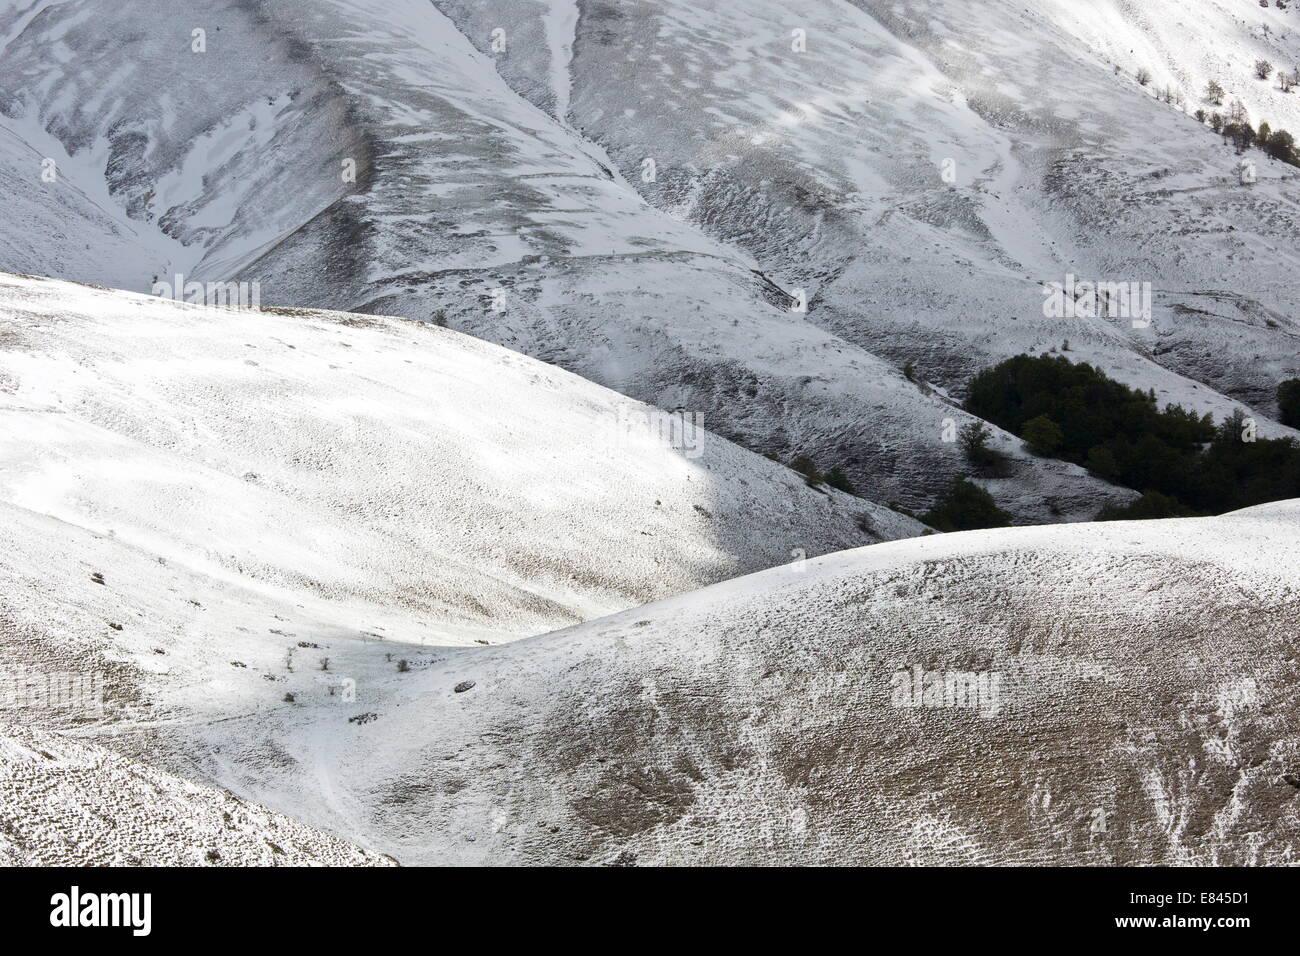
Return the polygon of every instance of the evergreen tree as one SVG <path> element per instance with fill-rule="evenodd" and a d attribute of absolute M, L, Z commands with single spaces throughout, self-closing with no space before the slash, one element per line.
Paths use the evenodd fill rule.
<path fill-rule="evenodd" d="M 1279 419 L 1282 424 L 1295 428 L 1300 428 L 1300 378 L 1285 381 L 1278 386 L 1277 393 L 1277 399 L 1279 407 Z"/>
<path fill-rule="evenodd" d="M 1216 514 L 1269 501 L 1300 497 L 1300 441 L 1256 438 L 1239 414 L 1216 426 L 1209 414 L 1200 416 L 1175 404 L 1159 409 L 1154 392 L 1132 390 L 1085 363 L 1075 364 L 1063 356 L 1020 355 L 977 374 L 968 385 L 967 411 L 1022 437 L 1032 450 L 1081 465 L 1102 479 L 1145 493 L 1155 492 L 1177 502 L 1183 513 Z M 1278 392 L 1280 421 L 1300 425 L 1300 378 L 1283 383 Z"/>
<path fill-rule="evenodd" d="M 949 488 L 933 509 L 920 518 L 923 522 L 941 531 L 950 532 L 1010 526 L 1011 516 L 999 508 L 990 494 L 971 482 L 958 478 Z"/>

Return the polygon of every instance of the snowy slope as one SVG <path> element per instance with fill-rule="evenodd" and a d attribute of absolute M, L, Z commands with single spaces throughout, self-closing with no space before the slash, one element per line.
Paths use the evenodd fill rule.
<path fill-rule="evenodd" d="M 1075 34 L 1084 20 L 1116 47 L 1144 46 L 1152 22 L 1165 34 L 1196 18 L 1182 2 L 1122 4 L 1133 16 L 1089 20 L 1092 4 L 1060 3 L 1041 8 L 1008 2 L 777 2 L 705 5 L 670 3 L 586 3 L 577 25 L 567 120 L 602 146 L 647 199 L 749 252 L 785 287 L 806 287 L 813 301 L 808 320 L 900 364 L 909 359 L 933 382 L 956 392 L 973 370 L 1017 352 L 1055 349 L 1068 339 L 1075 358 L 1097 362 L 1118 377 L 1218 416 L 1231 406 L 1223 394 L 1269 413 L 1276 383 L 1297 373 L 1300 331 L 1291 315 L 1297 296 L 1293 241 L 1298 219 L 1296 170 L 1258 156 L 1262 181 L 1252 190 L 1237 183 L 1238 159 L 1207 129 L 1154 97 Z M 1129 320 L 1045 318 L 1041 285 L 1069 274 L 1094 280 L 1151 282 L 1156 302 L 1151 328 L 1133 329 Z M 1255 26 L 1223 16 L 1185 30 L 1176 47 L 1239 63 Z M 473 24 L 516 19 L 539 6 L 530 0 L 491 0 L 476 7 Z M 646 185 L 633 175 L 647 156 L 657 160 L 658 180 Z M 791 49 L 800 30 L 806 50 Z"/>
<path fill-rule="evenodd" d="M 510 641 L 762 567 L 923 530 L 916 522 L 864 500 L 811 488 L 792 472 L 706 432 L 650 431 L 647 407 L 513 352 L 427 324 L 326 312 L 222 310 L 29 277 L 3 276 L 0 290 L 0 714 L 15 724 L 0 742 L 0 788 L 5 794 L 0 856 L 26 863 L 361 863 L 375 859 L 311 829 L 151 766 L 161 754 L 140 730 L 327 703 L 351 708 L 361 674 L 349 667 L 355 649 L 375 652 L 372 668 L 389 672 L 425 648 Z M 91 710 L 14 696 L 30 674 L 44 680 L 67 674 L 101 687 L 100 704 Z M 171 757 L 173 771 L 192 778 L 224 753 L 221 745 Z M 94 838 L 85 835 L 106 819 L 115 825 Z M 165 793 L 167 813 L 146 812 Z"/>
<path fill-rule="evenodd" d="M 212 575 L 286 595 L 367 607 L 384 616 L 405 613 L 424 637 L 443 642 L 536 633 L 803 556 L 921 532 L 918 523 L 865 500 L 810 488 L 795 473 L 706 433 L 671 432 L 635 402 L 522 356 L 428 324 L 338 314 L 237 311 L 206 308 L 34 279 L 2 277 L 0 286 L 0 498 Z"/>
<path fill-rule="evenodd" d="M 0 863 L 6 866 L 218 866 L 389 865 L 391 861 L 357 848 L 225 792 L 175 776 L 121 756 L 107 748 L 19 726 L 0 726 Z"/>
<path fill-rule="evenodd" d="M 241 722 L 241 729 L 266 726 L 262 748 L 285 746 L 333 788 L 332 816 L 309 791 L 302 813 L 360 833 L 404 860 L 428 862 L 849 863 L 1294 863 L 1300 824 L 1297 800 L 1296 626 L 1300 621 L 1300 512 L 1293 503 L 1215 520 L 968 534 L 885 545 L 818 560 L 805 574 L 772 571 L 507 648 L 454 653 L 372 690 L 363 709 L 375 717 L 359 727 L 324 705 L 305 729 L 282 717 Z M 929 670 L 995 673 L 1001 678 L 997 711 L 891 707 L 893 675 L 917 664 Z M 200 739 L 222 740 L 230 729 L 215 728 Z"/>
<path fill-rule="evenodd" d="M 108 30 L 101 5 L 65 1 L 8 0 L 0 6 L 0 130 L 58 163 L 63 191 L 37 179 L 39 168 L 24 161 L 21 177 L 56 200 L 78 189 L 97 199 L 103 212 L 139 234 L 134 261 L 119 264 L 109 284 L 147 292 L 155 279 L 180 271 L 198 278 L 227 278 L 229 272 L 331 206 L 348 191 L 338 172 L 342 156 L 356 156 L 363 181 L 367 171 L 364 138 L 348 113 L 348 104 L 327 72 L 263 16 L 189 0 L 169 3 L 162 17 L 156 4 L 114 4 Z M 58 276 L 84 281 L 96 280 L 97 257 L 88 255 Z M 37 256 L 61 248 L 48 236 L 29 236 Z M 205 29 L 204 52 L 195 52 L 192 32 Z M 21 271 L 22 260 L 4 262 L 10 271 Z"/>
<path fill-rule="evenodd" d="M 1074 255 L 1089 233 L 1048 185 L 1058 126 L 984 108 L 985 80 L 944 61 L 928 34 L 886 9 L 855 13 L 840 2 L 756 3 L 714 15 L 684 4 L 426 3 L 421 0 L 332 0 L 212 7 L 183 0 L 160 12 L 146 3 L 32 5 L 13 0 L 1 5 L 0 124 L 30 153 L 66 156 L 69 189 L 112 196 L 108 230 L 156 230 L 128 262 L 113 248 L 69 248 L 75 228 L 39 229 L 41 206 L 58 204 L 28 187 L 10 205 L 34 225 L 11 238 L 5 264 L 142 290 L 170 272 L 261 281 L 265 301 L 429 318 L 441 311 L 453 327 L 514 348 L 661 407 L 700 411 L 719 433 L 783 460 L 809 453 L 825 468 L 840 464 L 872 498 L 923 508 L 967 465 L 943 436 L 946 420 L 966 420 L 942 394 L 899 374 L 905 360 L 953 395 L 973 369 L 1011 353 L 1060 346 L 1162 396 L 1222 415 L 1248 402 L 1271 434 L 1269 386 L 1294 371 L 1295 331 L 1282 303 L 1290 289 L 1284 270 L 1263 298 L 1253 245 L 1244 279 L 1199 275 L 1186 303 L 1159 279 L 1155 328 L 1139 334 L 1113 322 L 1042 319 L 1038 282 L 1144 260 L 1134 248 L 1167 234 L 1182 208 L 1161 212 L 1109 261 L 1096 249 Z M 1019 460 L 1014 475 L 994 490 L 1021 521 L 1087 518 L 1119 494 L 1074 469 L 1022 455 L 1009 435 L 998 438 Z M 1216 142 L 1097 63 L 1087 77 L 1106 111 L 1119 104 L 1143 131 L 1156 121 L 1178 126 L 1170 151 L 1217 164 Z M 1246 209 L 1244 197 L 1224 206 L 1225 226 L 1253 236 L 1265 200 L 1288 217 L 1289 185 L 1265 182 Z M 999 30 L 974 31 L 958 3 L 938 6 L 974 42 L 993 44 L 1020 24 L 1018 8 L 989 3 Z M 1094 136 L 1082 142 L 1081 165 L 1128 174 L 1137 141 L 1104 152 Z M 814 42 L 803 59 L 790 59 L 788 19 L 800 21 Z M 1033 54 L 1052 65 L 1066 34 L 1056 27 Z M 936 164 L 949 153 L 959 159 L 957 188 L 939 183 Z M 813 297 L 808 315 L 790 312 L 788 293 L 801 286 Z M 1220 251 L 1203 247 L 1152 257 L 1158 262 Z M 191 51 L 195 24 L 206 30 L 206 53 Z M 642 182 L 643 159 L 658 161 L 657 182 Z M 505 30 L 503 51 L 491 48 L 495 29 Z M 15 159 L 16 182 L 34 170 Z"/>
<path fill-rule="evenodd" d="M 157 559 L 124 541 L 2 504 L 5 656 L 35 658 L 44 668 L 100 668 L 109 675 L 108 716 L 64 721 L 56 729 L 234 793 L 405 863 L 1293 863 L 1300 834 L 1296 638 L 1300 617 L 1300 510 L 1290 501 L 1214 519 L 1057 526 L 935 536 L 878 545 L 748 576 L 544 636 L 492 647 L 436 647 L 403 643 L 415 627 L 368 634 L 349 606 L 284 597 Z M 894 707 L 895 674 L 914 667 L 998 676 L 997 696 L 970 707 Z"/>
<path fill-rule="evenodd" d="M 869 499 L 922 507 L 968 465 L 942 435 L 966 417 L 954 406 L 970 373 L 1010 354 L 1059 350 L 1200 412 L 1250 411 L 1271 436 L 1276 382 L 1300 375 L 1298 171 L 1255 154 L 1260 182 L 1241 185 L 1236 155 L 1189 115 L 1212 77 L 1260 118 L 1300 133 L 1300 99 L 1249 75 L 1256 57 L 1296 66 L 1295 14 L 1249 2 L 934 0 L 255 0 L 249 2 L 0 0 L 0 268 L 147 292 L 157 277 L 257 280 L 269 313 L 209 309 L 0 273 L 0 666 L 104 678 L 106 711 L 4 706 L 0 857 L 43 862 L 276 862 L 383 862 L 448 862 L 1295 863 L 1300 752 L 1295 706 L 1299 515 L 1293 501 L 1208 520 L 1034 528 L 898 541 L 923 529 L 874 502 L 811 489 L 788 470 L 740 447 L 845 468 Z M 1077 520 L 1128 494 L 998 436 L 1014 466 L 991 489 L 1020 521 Z M 1040 286 L 1067 277 L 1153 284 L 1153 322 L 1045 315 Z M 892 706 L 891 681 L 911 667 L 998 678 L 994 710 Z M 698 457 L 672 445 L 640 400 L 704 416 Z M 92 819 L 110 819 L 126 838 L 83 846 Z M 1168 84 L 1184 95 L 1183 110 L 1153 95 Z M 155 793 L 175 812 L 142 820 Z"/>
<path fill-rule="evenodd" d="M 1256 61 L 1267 60 L 1275 69 L 1294 73 L 1300 59 L 1300 18 L 1295 10 L 1260 5 L 1257 0 L 1200 0 L 1194 5 L 1170 2 L 1140 3 L 1129 0 L 1095 0 L 1085 5 L 1063 0 L 1051 0 L 1039 5 L 1043 19 L 1131 75 L 1140 67 L 1150 71 L 1152 94 L 1168 86 L 1182 95 L 1186 111 L 1223 109 L 1204 98 L 1209 81 L 1217 81 L 1225 91 L 1225 105 L 1239 97 L 1247 108 L 1253 124 L 1265 121 L 1275 128 L 1300 129 L 1300 95 L 1282 90 L 1276 75 L 1261 81 L 1254 69 Z"/>
<path fill-rule="evenodd" d="M 1044 527 L 925 537 L 788 562 L 791 550 L 830 551 L 876 535 L 916 533 L 916 525 L 864 501 L 814 492 L 779 466 L 705 434 L 698 459 L 623 429 L 623 397 L 517 354 L 428 324 L 340 313 L 221 311 L 39 279 L 7 277 L 0 289 L 0 674 L 72 674 L 102 682 L 103 707 L 3 705 L 12 730 L 0 771 L 13 816 L 8 856 L 29 861 L 176 859 L 214 848 L 224 861 L 265 861 L 272 841 L 299 860 L 362 861 L 356 851 L 297 824 L 404 862 L 1296 862 L 1295 636 L 1300 619 L 1300 513 L 1291 501 L 1214 519 Z M 993 710 L 891 707 L 894 674 L 913 667 L 999 675 Z M 121 821 L 125 839 L 76 850 L 67 840 L 94 811 Z M 173 814 L 143 821 L 137 811 L 151 787 L 177 796 Z M 40 826 L 42 800 L 71 800 L 59 826 Z M 299 824 L 233 803 L 209 788 L 224 789 Z M 781 567 L 692 591 L 697 585 L 786 560 Z"/>

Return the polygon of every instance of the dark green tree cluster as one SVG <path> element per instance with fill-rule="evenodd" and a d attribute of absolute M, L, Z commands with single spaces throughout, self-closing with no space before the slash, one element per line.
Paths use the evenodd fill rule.
<path fill-rule="evenodd" d="M 1300 379 L 1290 379 L 1280 384 L 1277 391 L 1277 398 L 1279 409 L 1279 421 L 1283 424 L 1295 428 L 1300 428 Z"/>
<path fill-rule="evenodd" d="M 973 483 L 964 479 L 957 479 L 930 511 L 920 516 L 920 520 L 939 531 L 952 532 L 1009 526 L 1011 522 L 1011 516 L 997 507 L 995 501 L 989 493 Z"/>
<path fill-rule="evenodd" d="M 1109 505 L 1103 508 L 1096 517 L 1098 521 L 1119 520 L 1143 520 L 1194 516 L 1192 512 L 1174 499 L 1157 492 L 1147 492 L 1138 499 L 1124 506 Z"/>
<path fill-rule="evenodd" d="M 1142 513 L 1161 512 L 1159 516 L 1215 514 L 1268 501 L 1300 496 L 1300 445 L 1291 439 L 1258 439 L 1241 414 L 1216 427 L 1210 415 L 1199 416 L 1173 404 L 1159 410 L 1153 391 L 1146 393 L 1122 385 L 1090 365 L 1073 363 L 1064 357 L 1019 355 L 979 374 L 970 382 L 966 410 L 1023 438 L 1032 452 L 1080 464 L 1102 479 L 1146 493 L 1157 493 L 1131 505 Z M 1137 516 L 1127 509 L 1120 517 Z"/>

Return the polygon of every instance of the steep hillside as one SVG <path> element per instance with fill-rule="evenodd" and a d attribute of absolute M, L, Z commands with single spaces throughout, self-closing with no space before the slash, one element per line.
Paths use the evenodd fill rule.
<path fill-rule="evenodd" d="M 1157 96 L 1168 86 L 1183 97 L 1182 107 L 1191 114 L 1198 108 L 1223 110 L 1204 96 L 1211 79 L 1224 89 L 1224 105 L 1240 97 L 1255 124 L 1262 120 L 1276 127 L 1300 130 L 1300 95 L 1283 90 L 1276 73 L 1265 80 L 1257 76 L 1254 64 L 1264 59 L 1278 71 L 1295 72 L 1300 58 L 1300 17 L 1294 7 L 1261 6 L 1258 0 L 1200 0 L 1194 5 L 1169 2 L 1141 3 L 1130 0 L 1095 0 L 1085 6 L 1065 0 L 1049 0 L 1039 6 L 1044 20 L 1131 77 L 1140 69 L 1146 69 L 1151 77 L 1149 92 Z"/>
<path fill-rule="evenodd" d="M 885 545 L 815 561 L 805 574 L 776 570 L 506 648 L 440 655 L 412 674 L 388 676 L 357 709 L 373 716 L 360 727 L 325 705 L 305 727 L 285 713 L 237 722 L 241 734 L 265 728 L 239 768 L 207 764 L 271 793 L 302 775 L 330 780 L 330 805 L 308 790 L 286 798 L 305 815 L 356 832 L 405 860 L 430 862 L 1275 864 L 1294 863 L 1300 828 L 1300 741 L 1294 693 L 1300 601 L 1300 511 L 1292 503 L 1210 520 L 968 534 Z M 965 707 L 958 695 L 897 707 L 919 668 L 945 681 L 983 675 Z M 303 763 L 252 782 L 254 754 L 283 748 Z M 198 738 L 212 747 L 232 732 L 215 724 Z M 192 747 L 192 727 L 173 736 Z"/>
<path fill-rule="evenodd" d="M 0 498 L 227 582 L 414 618 L 424 637 L 444 642 L 537 633 L 771 565 L 920 531 L 918 523 L 861 499 L 808 487 L 799 475 L 710 434 L 693 420 L 667 416 L 524 356 L 424 323 L 326 313 L 221 310 L 19 277 L 0 277 Z"/>
<path fill-rule="evenodd" d="M 1008 4 L 853 7 L 840 2 L 756 3 L 717 16 L 692 5 L 381 0 L 169 5 L 161 21 L 153 4 L 23 3 L 1 4 L 0 125 L 16 144 L 8 175 L 33 182 L 8 203 L 31 227 L 11 238 L 1 264 L 142 290 L 171 273 L 262 282 L 264 301 L 431 318 L 520 350 L 663 408 L 699 411 L 721 435 L 786 460 L 800 453 L 842 468 L 874 499 L 922 507 L 968 465 L 943 437 L 966 418 L 950 401 L 973 370 L 1012 353 L 1062 347 L 1170 400 L 1223 416 L 1244 402 L 1271 434 L 1272 386 L 1297 372 L 1288 274 L 1271 251 L 1292 220 L 1293 186 L 1266 169 L 1256 189 L 1228 188 L 1236 160 L 1208 133 L 1112 70 L 1100 55 L 1084 57 L 1067 24 Z M 1011 436 L 999 436 L 1017 461 L 998 501 L 1022 521 L 1088 518 L 1120 494 L 1079 472 L 1021 454 Z M 1040 284 L 1070 275 L 1154 284 L 1154 323 L 1044 317 Z M 35 157 L 55 158 L 68 178 L 39 184 Z M 107 221 L 76 230 L 68 217 L 97 215 L 74 194 L 95 198 Z M 141 256 L 121 254 L 130 231 L 140 231 Z M 789 310 L 797 288 L 811 297 L 807 315 Z M 1191 166 L 1186 191 L 1163 170 Z M 806 31 L 807 52 L 791 51 L 791 29 Z M 943 160 L 954 160 L 955 183 L 942 181 Z M 1031 94 L 1020 72 L 1042 73 Z M 911 361 L 918 385 L 899 372 Z"/>
<path fill-rule="evenodd" d="M 1077 3 L 1035 8 L 1004 2 L 754 2 L 739 9 L 670 3 L 580 3 L 567 120 L 602 147 L 649 201 L 748 251 L 786 288 L 805 287 L 812 301 L 808 321 L 899 363 L 910 360 L 934 383 L 956 391 L 973 371 L 1016 352 L 1062 348 L 1172 399 L 1221 415 L 1228 406 L 1221 392 L 1268 415 L 1277 382 L 1296 373 L 1300 331 L 1290 313 L 1297 296 L 1292 246 L 1297 224 L 1295 169 L 1259 157 L 1262 181 L 1251 189 L 1238 183 L 1238 158 L 1206 128 L 1159 101 L 1071 32 L 1085 18 Z M 1042 285 L 1071 275 L 1090 280 L 1151 283 L 1154 301 L 1150 327 L 1133 329 L 1131 317 L 1067 318 L 1044 316 Z M 1137 45 L 1148 21 L 1169 25 L 1194 18 L 1183 3 L 1141 4 L 1142 17 L 1087 22 L 1116 45 Z M 1252 25 L 1221 19 L 1182 38 L 1182 46 L 1239 58 Z M 542 4 L 504 0 L 475 5 L 474 24 L 519 19 Z M 647 156 L 656 160 L 657 181 L 647 185 L 634 175 Z"/>
<path fill-rule="evenodd" d="M 107 715 L 65 715 L 58 729 L 221 787 L 405 863 L 1293 863 L 1300 830 L 1300 715 L 1296 715 L 1300 510 L 1286 502 L 1218 518 L 999 530 L 892 542 L 749 576 L 541 637 L 490 647 L 412 646 L 418 627 L 388 620 L 382 636 L 340 602 L 285 599 L 156 558 L 117 539 L 2 504 L 5 655 L 38 660 L 46 670 L 102 669 L 109 684 Z"/>
<path fill-rule="evenodd" d="M 1275 421 L 1277 383 L 1300 376 L 1300 169 L 1231 147 L 1193 116 L 1212 78 L 1259 120 L 1300 132 L 1300 94 L 1253 76 L 1254 60 L 1300 65 L 1300 12 L 1241 0 L 744 0 L 0 0 L 0 792 L 0 860 L 12 863 L 448 863 L 1295 864 L 1300 833 L 1300 503 L 1285 501 L 1216 518 L 1081 525 L 1104 505 L 1137 497 L 995 431 L 1001 474 L 978 479 L 1023 528 L 933 536 L 896 506 L 922 510 L 971 465 L 955 440 L 971 375 L 1016 353 L 1059 353 L 1203 415 L 1250 414 L 1264 437 L 1297 435 Z M 243 282 L 266 310 L 218 308 L 143 295 L 165 284 Z M 1055 309 L 1044 288 L 1073 281 L 1134 284 L 1130 311 L 1090 313 L 1075 289 Z M 845 472 L 863 498 L 814 484 L 782 464 L 799 455 Z"/>

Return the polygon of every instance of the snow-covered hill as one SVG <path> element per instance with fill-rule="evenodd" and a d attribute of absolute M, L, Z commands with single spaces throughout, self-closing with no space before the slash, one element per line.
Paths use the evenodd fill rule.
<path fill-rule="evenodd" d="M 1284 91 L 1276 74 L 1262 80 L 1255 71 L 1257 61 L 1266 61 L 1277 71 L 1294 72 L 1300 64 L 1300 16 L 1293 7 L 1263 6 L 1256 0 L 1199 0 L 1194 4 L 1166 2 L 1144 3 L 1131 0 L 1091 0 L 1085 5 L 1066 0 L 1049 0 L 1039 6 L 1047 22 L 1132 77 L 1139 68 L 1150 73 L 1150 93 L 1160 96 L 1167 86 L 1183 97 L 1182 108 L 1192 114 L 1198 108 L 1221 111 L 1234 99 L 1241 98 L 1254 125 L 1264 120 L 1273 127 L 1300 131 L 1300 97 L 1295 89 Z M 1208 84 L 1213 80 L 1224 89 L 1224 103 L 1215 105 L 1205 97 Z"/>
<path fill-rule="evenodd" d="M 1091 21 L 1078 2 L 1033 7 L 996 0 L 976 2 L 747 3 L 738 8 L 671 2 L 589 5 L 578 23 L 568 120 L 603 147 L 646 197 L 751 253 L 784 287 L 806 287 L 812 300 L 808 321 L 898 363 L 909 360 L 932 381 L 956 392 L 972 371 L 1012 353 L 1070 347 L 1075 359 L 1097 362 L 1119 377 L 1205 411 L 1224 412 L 1223 394 L 1271 412 L 1273 388 L 1297 369 L 1300 333 L 1291 314 L 1297 297 L 1292 240 L 1298 227 L 1296 170 L 1258 155 L 1262 179 L 1253 189 L 1240 185 L 1238 159 L 1214 134 L 1138 86 L 1129 67 L 1089 53 L 1074 31 L 1083 19 L 1117 46 L 1139 46 L 1148 20 L 1169 32 L 1195 17 L 1183 3 L 1142 3 L 1142 16 Z M 1130 317 L 1065 319 L 1043 315 L 1041 285 L 1071 275 L 1090 280 L 1151 282 L 1155 304 L 1150 328 L 1133 329 Z M 1251 23 L 1223 18 L 1188 29 L 1180 45 L 1240 66 Z M 476 3 L 476 24 L 493 19 L 536 3 Z M 658 180 L 646 185 L 631 175 L 647 155 L 656 159 Z"/>
<path fill-rule="evenodd" d="M 1300 827 L 1296 633 L 1300 633 L 1300 511 L 1292 501 L 1211 519 L 1056 526 L 924 537 L 855 550 L 730 581 L 554 633 L 487 648 L 405 644 L 418 627 L 390 625 L 381 636 L 346 605 L 225 581 L 115 538 L 2 504 L 5 657 L 35 659 L 49 670 L 99 668 L 109 676 L 107 716 L 64 720 L 59 730 L 234 793 L 405 863 L 1294 863 Z"/>
<path fill-rule="evenodd" d="M 1300 831 L 1300 722 L 1295 695 L 1300 594 L 1300 508 L 1292 501 L 1214 519 L 1007 530 L 915 539 L 818 559 L 801 575 L 778 569 L 509 647 L 452 655 L 401 681 L 369 708 L 378 716 L 347 739 L 333 734 L 343 721 L 325 715 L 312 732 L 343 769 L 362 751 L 393 768 L 347 788 L 367 832 L 411 859 L 634 862 L 1243 864 L 1294 863 Z M 979 676 L 969 697 L 909 697 L 917 669 L 945 681 Z"/>
<path fill-rule="evenodd" d="M 377 627 L 403 614 L 406 639 L 451 642 L 534 634 L 776 564 L 922 531 L 922 525 L 882 507 L 837 491 L 810 488 L 799 475 L 706 432 L 707 421 L 670 417 L 522 355 L 429 324 L 345 314 L 214 309 L 22 277 L 0 276 L 0 499 L 223 581 L 305 600 L 343 603 Z"/>
<path fill-rule="evenodd" d="M 360 672 L 330 664 L 356 647 L 375 652 L 373 667 L 396 672 L 432 648 L 511 641 L 765 567 L 924 530 L 916 521 L 859 498 L 809 487 L 799 475 L 699 428 L 516 353 L 424 322 L 302 310 L 257 311 L 208 308 L 43 279 L 0 275 L 0 717 L 14 723 L 0 743 L 0 785 L 8 812 L 0 823 L 0 857 L 25 863 L 374 863 L 372 855 L 184 778 L 194 778 L 229 745 L 204 746 L 188 759 L 141 741 L 141 730 L 329 702 L 352 708 Z M 96 690 L 92 700 L 56 690 L 62 683 Z M 145 812 L 158 793 L 168 794 L 168 814 Z M 92 836 L 96 821 L 113 820 L 110 832 Z M 170 755 L 172 774 L 153 766 Z"/>
<path fill-rule="evenodd" d="M 1173 58 L 1193 47 L 1234 63 L 1256 47 L 1257 14 L 1217 16 L 1213 31 L 1168 0 L 1081 19 L 1069 4 L 867 2 L 609 3 L 562 0 L 285 0 L 218 7 L 187 0 L 170 3 L 2 0 L 0 21 L 0 177 L 13 185 L 0 209 L 25 225 L 0 242 L 0 268 L 60 275 L 146 292 L 157 276 L 260 280 L 265 302 L 445 319 L 453 327 L 511 347 L 663 408 L 700 412 L 718 433 L 783 460 L 808 453 L 824 468 L 840 465 L 871 498 L 922 508 L 968 464 L 943 436 L 966 418 L 951 402 L 973 370 L 1016 352 L 1063 348 L 1130 383 L 1219 417 L 1245 405 L 1271 435 L 1275 384 L 1300 373 L 1291 246 L 1297 223 L 1294 171 L 1263 159 L 1255 188 L 1236 182 L 1237 158 L 1210 132 L 1137 85 L 1116 50 L 1157 43 Z M 1074 468 L 1021 454 L 1016 439 L 998 435 L 1017 466 L 993 491 L 1020 521 L 1090 518 L 1106 500 L 1126 497 Z M 1129 319 L 1047 318 L 1040 285 L 1068 276 L 1153 284 L 1151 326 L 1134 330 Z M 40 181 L 41 159 L 57 161 L 58 183 Z M 807 314 L 789 310 L 798 288 L 810 298 Z M 1267 42 L 1285 48 L 1291 37 L 1277 25 Z"/>
<path fill-rule="evenodd" d="M 0 786 L 10 798 L 0 853 L 27 862 L 268 862 L 355 862 L 445 863 L 872 862 L 1295 863 L 1300 745 L 1294 695 L 1300 602 L 1300 510 L 1290 501 L 1213 519 L 1032 527 L 855 545 L 920 532 L 915 522 L 861 499 L 812 489 L 790 471 L 704 431 L 685 444 L 644 430 L 646 408 L 559 369 L 425 322 L 303 310 L 225 311 L 24 276 L 0 280 L 0 700 L 9 729 L 0 748 Z M 76 836 L 103 818 L 118 822 L 114 838 L 88 842 Z M 143 812 L 157 791 L 175 798 L 162 818 Z M 923 691 L 916 706 L 897 706 L 915 680 Z"/>

